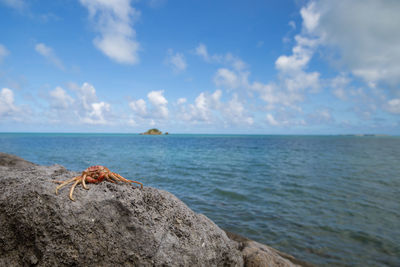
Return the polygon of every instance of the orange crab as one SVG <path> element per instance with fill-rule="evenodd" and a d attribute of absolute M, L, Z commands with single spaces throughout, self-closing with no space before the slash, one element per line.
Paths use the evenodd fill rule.
<path fill-rule="evenodd" d="M 105 179 L 110 182 L 116 183 L 116 181 L 120 181 L 128 183 L 136 183 L 141 185 L 141 188 L 143 188 L 143 184 L 139 182 L 125 179 L 125 178 L 118 174 L 110 171 L 107 167 L 99 165 L 95 165 L 97 166 L 92 166 L 83 171 L 81 175 L 65 181 L 55 181 L 56 183 L 60 183 L 60 185 L 56 187 L 56 194 L 58 194 L 58 190 L 70 183 L 74 182 L 70 190 L 69 197 L 74 202 L 73 193 L 75 188 L 78 184 L 82 183 L 82 187 L 87 190 L 89 189 L 86 185 L 86 183 L 96 183 L 96 184 L 101 182 Z"/>

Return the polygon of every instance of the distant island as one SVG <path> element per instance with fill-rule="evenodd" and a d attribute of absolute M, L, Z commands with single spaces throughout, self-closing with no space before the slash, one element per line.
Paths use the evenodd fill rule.
<path fill-rule="evenodd" d="M 140 133 L 140 135 L 162 135 L 162 132 L 159 130 L 155 128 L 151 129 L 149 129 L 149 130 L 143 133 Z M 170 133 L 166 132 L 165 131 L 165 135 L 167 135 Z"/>
<path fill-rule="evenodd" d="M 386 137 L 390 135 L 385 134 L 343 134 L 340 136 L 350 136 L 365 137 Z"/>

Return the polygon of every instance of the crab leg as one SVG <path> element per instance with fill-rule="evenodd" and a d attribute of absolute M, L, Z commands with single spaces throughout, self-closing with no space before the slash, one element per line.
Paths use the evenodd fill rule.
<path fill-rule="evenodd" d="M 120 179 L 121 181 L 129 183 L 133 183 L 140 184 L 142 189 L 143 189 L 143 184 L 139 182 L 131 180 L 126 179 L 120 175 L 116 173 L 111 173 L 111 175 L 116 177 Z"/>
<path fill-rule="evenodd" d="M 118 182 L 122 180 L 120 179 L 113 173 L 109 173 L 108 176 L 109 177 L 113 179 Z"/>
<path fill-rule="evenodd" d="M 78 183 L 79 185 L 79 183 L 83 181 L 81 179 L 77 179 L 76 181 L 71 188 L 70 192 L 69 197 L 73 202 L 74 200 L 73 195 L 74 189 Z"/>
<path fill-rule="evenodd" d="M 87 176 L 87 175 L 85 172 L 82 176 L 82 187 L 87 190 L 89 189 L 86 185 L 85 181 Z"/>
<path fill-rule="evenodd" d="M 107 175 L 109 174 L 104 174 L 106 175 L 103 177 L 105 177 L 107 181 L 114 183 L 117 183 L 112 179 L 111 178 L 112 176 Z"/>
<path fill-rule="evenodd" d="M 58 190 L 65 186 L 66 185 L 72 182 L 79 177 L 81 176 L 77 176 L 71 179 L 61 183 L 60 185 L 56 187 L 56 194 L 58 194 Z M 58 180 L 57 182 L 59 182 Z"/>

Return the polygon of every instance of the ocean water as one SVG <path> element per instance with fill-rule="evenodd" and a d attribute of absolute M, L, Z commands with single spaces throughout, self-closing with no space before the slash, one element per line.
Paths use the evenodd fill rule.
<path fill-rule="evenodd" d="M 306 261 L 323 266 L 400 266 L 400 137 L 308 136 L 207 135 L 144 136 L 133 134 L 25 134 L 2 133 L 0 137 L 0 151 L 14 154 L 36 163 L 45 165 L 60 164 L 71 170 L 80 171 L 91 165 L 104 165 L 125 177 L 143 182 L 145 186 L 152 186 L 172 192 L 197 212 L 203 213 L 223 228 L 269 245 Z"/>

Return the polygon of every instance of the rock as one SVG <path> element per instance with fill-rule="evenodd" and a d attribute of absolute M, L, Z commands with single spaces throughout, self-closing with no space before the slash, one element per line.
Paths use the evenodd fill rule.
<path fill-rule="evenodd" d="M 151 129 L 149 129 L 149 130 L 143 133 L 140 134 L 142 135 L 161 135 L 162 133 L 161 131 L 155 128 Z"/>
<path fill-rule="evenodd" d="M 27 168 L 31 167 L 36 166 L 36 164 L 29 162 L 19 157 L 0 152 L 0 166 L 14 167 L 17 168 Z"/>
<path fill-rule="evenodd" d="M 90 184 L 88 192 L 80 187 L 77 187 L 74 194 L 76 201 L 71 201 L 68 197 L 69 186 L 60 190 L 59 195 L 55 195 L 55 185 L 52 180 L 64 180 L 77 175 L 58 165 L 48 167 L 29 164 L 22 159 L 2 153 L 0 159 L 0 266 L 27 266 L 31 265 L 44 266 L 138 266 L 160 266 L 164 265 L 193 266 L 243 266 L 243 260 L 235 242 L 231 241 L 223 231 L 204 215 L 195 213 L 173 195 L 165 191 L 149 187 L 140 189 L 128 184 L 115 184 L 104 182 L 97 185 Z"/>
<path fill-rule="evenodd" d="M 77 201 L 71 201 L 68 197 L 70 185 L 61 189 L 59 195 L 55 195 L 55 187 L 54 180 L 65 180 L 80 174 L 66 170 L 60 165 L 40 166 L 11 155 L 0 153 L 0 266 L 185 266 L 260 266 L 260 262 L 270 261 L 266 266 L 291 266 L 289 260 L 283 258 L 273 250 L 271 256 L 265 256 L 263 247 L 253 246 L 232 237 L 233 234 L 227 234 L 204 215 L 195 213 L 171 193 L 146 186 L 142 189 L 126 184 L 116 184 L 105 182 L 95 185 L 89 183 L 90 190 L 84 190 L 80 185 L 75 189 L 74 196 Z M 258 250 L 261 256 L 253 257 Z"/>
<path fill-rule="evenodd" d="M 240 250 L 242 251 L 244 262 L 244 266 L 249 267 L 281 266 L 297 266 L 312 267 L 313 265 L 303 261 L 297 259 L 290 255 L 286 254 L 266 245 L 257 242 L 241 236 L 237 234 L 226 231 L 227 234 L 230 239 L 238 242 Z"/>

